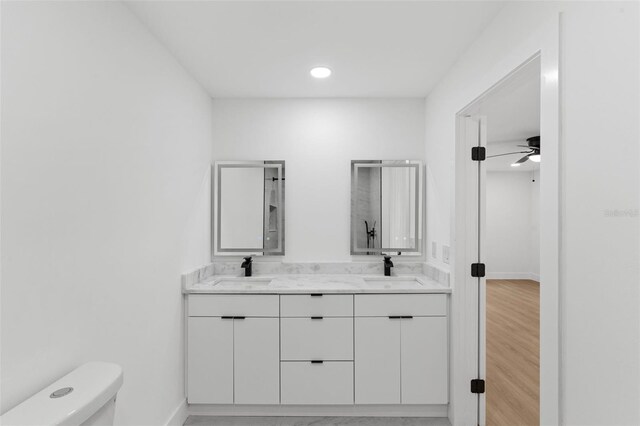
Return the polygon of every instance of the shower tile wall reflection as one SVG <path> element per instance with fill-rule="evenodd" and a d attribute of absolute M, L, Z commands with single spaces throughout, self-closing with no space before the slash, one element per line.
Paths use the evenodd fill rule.
<path fill-rule="evenodd" d="M 380 168 L 367 168 L 359 170 L 358 180 L 358 188 L 355 188 L 357 199 L 351 198 L 352 210 L 357 208 L 356 215 L 357 218 L 353 225 L 356 229 L 357 247 L 380 248 L 379 230 L 381 223 L 381 205 L 379 201 L 381 197 L 381 177 Z M 372 253 L 363 253 L 366 254 L 374 254 Z"/>

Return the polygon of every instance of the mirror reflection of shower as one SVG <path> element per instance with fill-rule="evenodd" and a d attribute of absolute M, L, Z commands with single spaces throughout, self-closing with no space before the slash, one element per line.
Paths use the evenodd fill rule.
<path fill-rule="evenodd" d="M 418 161 L 402 160 L 353 160 L 352 165 L 352 219 L 351 223 L 352 241 L 352 254 L 371 255 L 379 255 L 384 252 L 398 254 L 412 253 L 419 254 L 421 245 L 420 234 L 420 171 L 421 165 Z"/>
<path fill-rule="evenodd" d="M 357 191 L 357 195 L 358 199 L 357 206 L 358 211 L 357 216 L 359 220 L 356 231 L 357 235 L 357 246 L 369 249 L 376 249 L 381 247 L 378 236 L 380 231 L 381 217 L 382 213 L 380 201 L 381 197 L 381 178 L 382 180 L 381 168 L 364 168 L 359 171 L 359 179 Z M 367 251 L 365 254 L 375 254 Z"/>

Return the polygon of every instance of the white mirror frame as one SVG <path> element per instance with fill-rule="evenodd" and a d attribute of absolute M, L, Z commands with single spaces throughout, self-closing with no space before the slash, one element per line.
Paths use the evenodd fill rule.
<path fill-rule="evenodd" d="M 283 232 L 278 232 L 278 238 L 277 247 L 272 249 L 246 248 L 225 248 L 221 246 L 221 191 L 222 181 L 221 176 L 223 168 L 260 168 L 265 169 L 269 168 L 277 170 L 278 181 L 277 188 L 277 197 L 278 205 L 284 208 L 283 201 L 283 186 L 285 162 L 282 160 L 264 160 L 260 161 L 218 161 L 214 163 L 212 174 L 214 182 L 212 186 L 213 192 L 212 197 L 214 217 L 212 219 L 212 235 L 213 249 L 214 256 L 228 254 L 247 255 L 260 253 L 266 255 L 284 255 L 284 249 Z M 278 230 L 284 230 L 283 214 L 278 214 Z"/>
<path fill-rule="evenodd" d="M 392 254 L 400 252 L 402 253 L 421 254 L 423 241 L 422 235 L 422 199 L 421 195 L 422 191 L 422 176 L 423 166 L 421 161 L 417 160 L 351 160 L 351 196 L 353 197 L 354 188 L 358 188 L 358 168 L 364 168 L 403 167 L 415 169 L 415 245 L 411 248 L 396 248 L 392 247 L 370 248 L 361 248 L 357 247 L 357 229 L 354 225 L 353 215 L 354 211 L 358 211 L 358 200 L 356 196 L 352 207 L 350 225 L 351 226 L 350 239 L 351 255 L 366 255 L 387 253 Z"/>

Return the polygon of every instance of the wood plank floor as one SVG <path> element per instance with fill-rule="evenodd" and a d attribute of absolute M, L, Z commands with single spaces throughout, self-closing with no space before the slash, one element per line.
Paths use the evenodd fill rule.
<path fill-rule="evenodd" d="M 531 280 L 487 280 L 486 303 L 486 386 L 486 426 L 539 425 L 539 283 Z"/>

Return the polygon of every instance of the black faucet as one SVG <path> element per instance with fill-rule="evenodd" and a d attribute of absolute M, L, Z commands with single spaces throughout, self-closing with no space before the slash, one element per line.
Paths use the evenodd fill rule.
<path fill-rule="evenodd" d="M 391 268 L 394 266 L 392 261 L 391 260 L 391 256 L 384 256 L 384 275 L 387 276 L 391 276 Z"/>
<path fill-rule="evenodd" d="M 252 275 L 252 258 L 253 257 L 249 256 L 248 257 L 244 257 L 244 260 L 242 264 L 241 263 L 241 268 L 245 268 L 245 276 L 247 277 L 251 277 Z"/>

